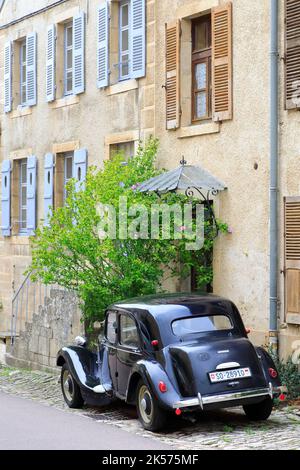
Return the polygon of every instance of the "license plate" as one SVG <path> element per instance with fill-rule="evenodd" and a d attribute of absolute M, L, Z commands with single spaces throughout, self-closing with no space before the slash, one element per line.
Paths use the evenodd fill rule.
<path fill-rule="evenodd" d="M 221 371 L 215 372 L 209 374 L 210 380 L 213 383 L 222 382 L 231 380 L 236 379 L 241 379 L 248 378 L 252 376 L 251 372 L 249 368 L 243 368 L 239 369 L 225 371 Z"/>

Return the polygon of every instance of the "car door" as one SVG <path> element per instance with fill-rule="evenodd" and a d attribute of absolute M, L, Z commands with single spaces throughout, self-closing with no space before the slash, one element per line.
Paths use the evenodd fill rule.
<path fill-rule="evenodd" d="M 105 344 L 107 348 L 108 354 L 108 362 L 113 388 L 116 392 L 118 390 L 117 357 L 117 337 L 118 319 L 116 311 L 111 311 L 107 313 L 106 321 L 105 336 Z"/>
<path fill-rule="evenodd" d="M 136 321 L 132 316 L 126 313 L 120 313 L 119 316 L 118 339 L 117 358 L 118 391 L 118 394 L 124 397 L 126 396 L 129 379 L 132 368 L 137 361 L 142 357 L 140 337 Z"/>

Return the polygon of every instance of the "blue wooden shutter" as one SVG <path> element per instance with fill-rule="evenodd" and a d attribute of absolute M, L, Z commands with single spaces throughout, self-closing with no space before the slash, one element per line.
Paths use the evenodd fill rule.
<path fill-rule="evenodd" d="M 45 155 L 44 166 L 44 225 L 47 226 L 49 225 L 49 219 L 51 218 L 53 209 L 53 191 L 54 185 L 53 187 L 54 167 L 54 156 L 51 152 Z"/>
<path fill-rule="evenodd" d="M 73 93 L 77 95 L 83 93 L 85 90 L 85 16 L 83 11 L 78 16 L 73 17 L 73 49 L 74 47 L 73 56 Z"/>
<path fill-rule="evenodd" d="M 30 156 L 27 160 L 27 231 L 28 235 L 32 235 L 36 229 L 36 203 L 37 169 L 37 160 L 35 156 Z"/>
<path fill-rule="evenodd" d="M 55 76 L 56 40 L 56 30 L 55 25 L 48 26 L 47 35 L 46 61 L 46 92 L 47 102 L 51 102 L 55 100 L 56 89 Z"/>
<path fill-rule="evenodd" d="M 26 42 L 26 102 L 27 106 L 32 106 L 36 105 L 37 101 L 37 41 L 37 37 L 36 33 L 32 33 L 27 35 Z"/>
<path fill-rule="evenodd" d="M 4 110 L 6 113 L 11 111 L 12 109 L 12 44 L 10 41 L 5 44 L 4 53 Z"/>
<path fill-rule="evenodd" d="M 146 11 L 145 0 L 132 0 L 132 20 L 131 43 L 131 78 L 140 78 L 145 76 L 146 60 Z"/>
<path fill-rule="evenodd" d="M 2 227 L 1 225 L 2 231 L 2 236 L 7 237 L 11 235 L 11 160 L 4 160 L 2 164 L 2 192 L 1 190 L 2 196 L 1 198 L 2 202 Z"/>
<path fill-rule="evenodd" d="M 97 28 L 97 84 L 98 88 L 102 88 L 108 86 L 109 82 L 109 12 L 108 1 L 101 5 L 98 9 Z"/>
<path fill-rule="evenodd" d="M 84 188 L 84 184 L 86 179 L 87 169 L 87 150 L 85 149 L 81 149 L 74 152 L 74 177 L 76 180 L 76 190 L 77 192 Z"/>

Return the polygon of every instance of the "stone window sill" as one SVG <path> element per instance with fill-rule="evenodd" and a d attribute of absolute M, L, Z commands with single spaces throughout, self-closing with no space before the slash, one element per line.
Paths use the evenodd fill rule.
<path fill-rule="evenodd" d="M 109 96 L 110 96 L 126 92 L 133 90 L 138 89 L 138 81 L 135 79 L 131 79 L 133 80 L 128 80 L 117 83 L 108 87 L 106 92 L 108 97 Z"/>
<path fill-rule="evenodd" d="M 286 319 L 287 324 L 296 325 L 300 326 L 300 315 L 298 314 L 288 314 L 287 317 L 287 321 Z"/>
<path fill-rule="evenodd" d="M 63 97 L 63 98 L 55 100 L 54 102 L 50 103 L 50 107 L 53 109 L 57 109 L 74 105 L 78 104 L 80 100 L 78 95 L 73 95 L 71 96 Z"/>
<path fill-rule="evenodd" d="M 14 119 L 26 116 L 32 114 L 32 108 L 30 107 L 18 107 L 18 108 L 10 113 L 10 118 L 13 119 Z"/>
<path fill-rule="evenodd" d="M 15 245 L 28 245 L 30 242 L 30 237 L 27 236 L 29 235 L 23 234 L 13 234 L 10 238 L 12 244 Z"/>
<path fill-rule="evenodd" d="M 219 123 L 211 122 L 208 122 L 197 125 L 193 125 L 186 127 L 180 128 L 178 138 L 181 139 L 198 136 L 212 134 L 219 133 L 220 131 L 220 125 Z"/>

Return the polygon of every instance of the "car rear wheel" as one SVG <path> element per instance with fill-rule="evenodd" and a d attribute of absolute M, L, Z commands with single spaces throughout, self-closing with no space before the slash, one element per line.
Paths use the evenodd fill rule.
<path fill-rule="evenodd" d="M 82 397 L 80 389 L 78 385 L 74 379 L 67 365 L 65 363 L 62 368 L 61 375 L 61 385 L 62 391 L 66 404 L 71 408 L 78 409 L 83 407 L 84 401 Z"/>
<path fill-rule="evenodd" d="M 269 396 L 268 398 L 261 402 L 256 404 L 251 405 L 247 405 L 243 407 L 245 413 L 248 418 L 253 421 L 262 421 L 267 420 L 270 416 L 272 412 L 273 406 L 273 401 Z"/>
<path fill-rule="evenodd" d="M 139 419 L 141 423 L 146 430 L 154 432 L 162 429 L 165 427 L 167 420 L 167 412 L 161 409 L 158 404 L 156 400 L 148 386 L 141 380 L 138 385 L 137 390 L 137 410 Z"/>

